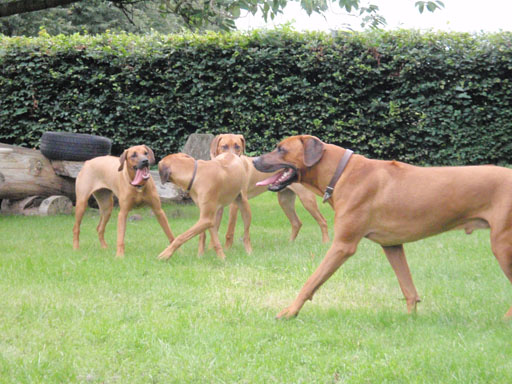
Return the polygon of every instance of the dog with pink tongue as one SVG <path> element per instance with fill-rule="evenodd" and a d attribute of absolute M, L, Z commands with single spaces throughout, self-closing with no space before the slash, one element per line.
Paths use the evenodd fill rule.
<path fill-rule="evenodd" d="M 134 206 L 145 204 L 150 206 L 170 243 L 174 240 L 174 236 L 169 226 L 167 218 L 161 207 L 160 199 L 154 181 L 151 176 L 149 167 L 155 163 L 155 158 L 152 150 L 143 144 L 126 149 L 120 157 L 108 156 L 99 157 L 86 161 L 76 180 L 76 202 L 73 244 L 74 249 L 79 249 L 79 243 L 80 225 L 90 196 L 93 195 L 98 204 L 100 212 L 100 219 L 97 230 L 100 243 L 103 248 L 107 248 L 104 236 L 105 228 L 110 218 L 113 206 L 113 194 L 118 198 L 120 209 L 118 217 L 116 257 L 123 257 L 125 249 L 124 240 L 128 213 Z"/>

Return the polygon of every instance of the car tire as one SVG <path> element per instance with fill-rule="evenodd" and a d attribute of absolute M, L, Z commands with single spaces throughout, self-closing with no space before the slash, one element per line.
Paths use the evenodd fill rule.
<path fill-rule="evenodd" d="M 40 145 L 40 149 L 44 156 L 51 160 L 85 161 L 96 157 L 110 154 L 111 146 L 111 140 L 104 137 L 94 135 L 63 132 L 44 132 L 41 138 Z"/>

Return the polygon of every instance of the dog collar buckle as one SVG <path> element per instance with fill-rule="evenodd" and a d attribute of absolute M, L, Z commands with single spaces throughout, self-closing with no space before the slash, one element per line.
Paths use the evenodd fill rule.
<path fill-rule="evenodd" d="M 333 191 L 333 187 L 329 186 L 328 186 L 325 191 L 322 202 L 324 203 L 329 199 L 331 198 Z"/>

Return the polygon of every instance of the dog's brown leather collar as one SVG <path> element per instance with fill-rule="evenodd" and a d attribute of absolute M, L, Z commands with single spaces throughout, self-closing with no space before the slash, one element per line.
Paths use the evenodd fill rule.
<path fill-rule="evenodd" d="M 349 149 L 346 149 L 344 154 L 340 161 L 332 178 L 330 182 L 325 191 L 323 198 L 323 203 L 324 203 L 331 198 L 335 185 L 346 167 L 353 153 L 353 151 Z"/>
<path fill-rule="evenodd" d="M 189 192 L 192 186 L 196 176 L 197 171 L 198 163 L 196 159 L 194 159 L 194 168 L 192 177 L 190 182 L 186 191 Z"/>

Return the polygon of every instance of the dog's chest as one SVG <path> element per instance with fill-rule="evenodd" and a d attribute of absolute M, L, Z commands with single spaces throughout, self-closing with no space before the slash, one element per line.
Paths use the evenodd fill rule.
<path fill-rule="evenodd" d="M 145 188 L 136 188 L 135 191 L 136 192 L 132 194 L 132 200 L 134 205 L 140 205 L 144 203 L 147 199 L 147 193 L 145 193 Z"/>

